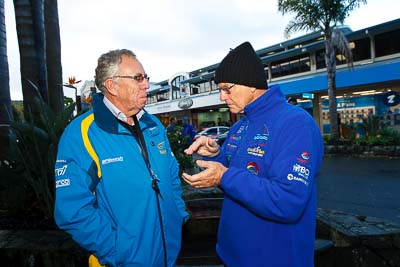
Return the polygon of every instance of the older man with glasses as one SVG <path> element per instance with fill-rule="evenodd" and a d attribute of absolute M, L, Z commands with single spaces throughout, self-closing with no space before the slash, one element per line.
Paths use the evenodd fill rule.
<path fill-rule="evenodd" d="M 228 266 L 313 266 L 313 258 L 316 218 L 316 175 L 321 165 L 323 154 L 323 143 L 319 129 L 311 116 L 301 108 L 286 103 L 285 98 L 278 85 L 268 87 L 264 65 L 249 42 L 245 42 L 229 52 L 215 71 L 215 80 L 220 90 L 220 99 L 226 102 L 231 112 L 243 114 L 241 119 L 231 127 L 225 142 L 222 147 L 209 137 L 202 136 L 184 151 L 190 155 L 196 153 L 204 157 L 196 163 L 205 170 L 193 175 L 183 173 L 183 178 L 191 185 L 198 188 L 219 186 L 224 193 L 216 250 L 221 260 Z"/>
<path fill-rule="evenodd" d="M 101 93 L 93 96 L 93 108 L 73 120 L 65 130 L 60 140 L 56 166 L 56 198 L 54 216 L 59 227 L 69 233 L 76 242 L 92 254 L 89 259 L 89 266 L 174 266 L 180 249 L 182 225 L 188 217 L 181 194 L 178 164 L 171 150 L 164 127 L 158 119 L 144 110 L 147 96 L 146 90 L 150 87 L 148 77 L 142 65 L 134 53 L 129 50 L 121 49 L 103 54 L 98 61 L 95 82 Z"/>

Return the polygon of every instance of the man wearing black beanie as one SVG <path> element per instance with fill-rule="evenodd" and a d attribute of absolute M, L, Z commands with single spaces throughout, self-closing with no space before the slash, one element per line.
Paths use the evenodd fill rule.
<path fill-rule="evenodd" d="M 224 199 L 218 231 L 217 253 L 226 266 L 313 266 L 313 258 L 316 217 L 316 175 L 322 163 L 323 151 L 323 144 L 320 131 L 313 119 L 307 112 L 296 106 L 288 104 L 278 85 L 268 87 L 266 74 L 262 62 L 249 42 L 245 42 L 229 52 L 216 69 L 214 82 L 220 87 L 220 100 L 225 101 L 232 113 L 242 113 L 242 118 L 232 126 L 222 147 L 209 137 L 202 136 L 186 149 L 184 153 L 191 154 L 196 153 L 204 157 L 196 162 L 205 171 L 192 175 L 183 173 L 182 177 L 191 185 L 198 188 L 218 186 L 224 191 Z"/>

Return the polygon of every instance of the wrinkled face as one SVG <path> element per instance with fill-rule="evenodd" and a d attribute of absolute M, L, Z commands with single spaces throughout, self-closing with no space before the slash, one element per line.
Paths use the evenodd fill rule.
<path fill-rule="evenodd" d="M 254 99 L 254 92 L 255 88 L 250 87 L 242 85 L 229 83 L 219 83 L 218 86 L 220 89 L 220 100 L 225 101 L 231 113 L 243 113 L 245 106 L 252 102 Z"/>
<path fill-rule="evenodd" d="M 119 66 L 119 71 L 117 75 L 107 80 L 106 86 L 108 95 L 112 95 L 109 98 L 117 108 L 119 108 L 128 118 L 140 111 L 145 105 L 147 98 L 146 90 L 150 87 L 149 81 L 145 78 L 143 76 L 147 76 L 141 63 L 137 59 L 124 55 L 123 54 L 122 60 Z M 142 76 L 141 80 L 140 76 Z"/>

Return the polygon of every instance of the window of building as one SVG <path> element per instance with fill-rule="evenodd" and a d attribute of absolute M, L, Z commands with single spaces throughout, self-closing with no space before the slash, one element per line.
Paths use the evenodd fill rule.
<path fill-rule="evenodd" d="M 375 41 L 376 57 L 379 57 L 393 54 L 398 53 L 400 53 L 400 29 L 399 29 L 376 35 L 375 37 Z"/>
<path fill-rule="evenodd" d="M 185 91 L 187 90 L 185 85 L 181 85 L 181 81 L 185 80 L 186 78 L 183 76 L 178 76 L 171 81 L 172 91 L 172 99 L 179 99 L 185 97 L 188 92 Z"/>
<path fill-rule="evenodd" d="M 326 68 L 325 59 L 325 49 L 321 49 L 317 51 L 316 52 L 316 68 L 319 69 Z"/>
<path fill-rule="evenodd" d="M 206 84 L 209 82 L 202 82 L 204 83 L 200 83 L 198 84 L 199 88 L 199 93 L 204 93 L 209 91 L 207 90 L 208 88 Z"/>
<path fill-rule="evenodd" d="M 271 62 L 271 68 L 272 78 L 274 78 L 295 74 L 310 71 L 310 58 L 308 54 L 307 55 L 303 54 L 305 55 L 301 55 L 278 61 L 274 62 Z"/>
<path fill-rule="evenodd" d="M 181 92 L 180 88 L 173 84 L 172 85 L 172 99 L 180 99 L 181 97 Z"/>
<path fill-rule="evenodd" d="M 168 91 L 164 91 L 164 92 L 157 93 L 157 102 L 161 102 L 164 101 L 169 100 L 169 93 Z"/>
<path fill-rule="evenodd" d="M 156 103 L 157 101 L 157 99 L 156 94 L 153 94 L 149 95 L 148 93 L 147 98 L 147 104 L 149 104 Z"/>
<path fill-rule="evenodd" d="M 353 57 L 353 61 L 355 62 L 364 60 L 372 58 L 371 57 L 371 42 L 369 38 L 365 38 L 357 40 L 350 42 L 351 43 L 349 44 L 354 43 L 354 48 L 352 49 Z"/>
<path fill-rule="evenodd" d="M 190 85 L 190 91 L 191 89 L 190 93 L 191 95 L 195 95 L 199 94 L 199 86 L 197 85 Z"/>

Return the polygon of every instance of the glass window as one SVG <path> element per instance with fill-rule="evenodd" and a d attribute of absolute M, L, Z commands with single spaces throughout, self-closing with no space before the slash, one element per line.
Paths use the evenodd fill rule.
<path fill-rule="evenodd" d="M 220 134 L 222 134 L 228 131 L 230 129 L 226 128 L 220 128 Z"/>
<path fill-rule="evenodd" d="M 304 72 L 310 71 L 310 58 L 308 54 L 306 55 L 301 55 L 294 57 L 274 62 L 271 63 L 271 68 L 272 78 L 275 78 L 294 74 Z"/>
<path fill-rule="evenodd" d="M 364 38 L 362 39 L 361 39 L 350 42 L 350 47 L 354 46 L 353 50 L 352 48 L 353 57 L 353 61 L 355 62 L 364 60 L 372 58 L 371 57 L 371 42 L 369 38 Z M 353 43 L 354 45 L 351 44 Z"/>
<path fill-rule="evenodd" d="M 156 95 L 154 94 L 150 95 L 148 95 L 147 98 L 147 104 L 149 104 L 156 103 L 157 101 Z"/>
<path fill-rule="evenodd" d="M 380 57 L 382 56 L 389 55 L 397 53 L 400 53 L 400 29 L 376 35 L 375 37 L 375 41 L 376 57 Z"/>
<path fill-rule="evenodd" d="M 321 69 L 326 67 L 325 60 L 325 49 L 321 49 L 321 50 L 316 51 L 316 65 L 317 69 Z"/>
<path fill-rule="evenodd" d="M 181 81 L 185 80 L 185 77 L 183 76 L 178 76 L 171 82 L 172 88 L 172 99 L 179 99 L 184 97 L 188 92 L 186 92 L 186 86 L 181 84 Z"/>
<path fill-rule="evenodd" d="M 199 94 L 199 87 L 196 85 L 190 85 L 190 90 L 191 90 L 190 94 L 193 95 Z"/>
<path fill-rule="evenodd" d="M 208 130 L 207 131 L 207 135 L 216 135 L 217 133 L 217 128 L 212 128 Z"/>
<path fill-rule="evenodd" d="M 200 90 L 199 94 L 200 93 L 204 93 L 208 91 L 207 90 L 205 83 L 200 83 L 199 85 L 198 83 Z"/>
<path fill-rule="evenodd" d="M 164 91 L 164 92 L 157 93 L 157 102 L 161 102 L 164 101 L 169 100 L 169 93 L 168 91 Z"/>

